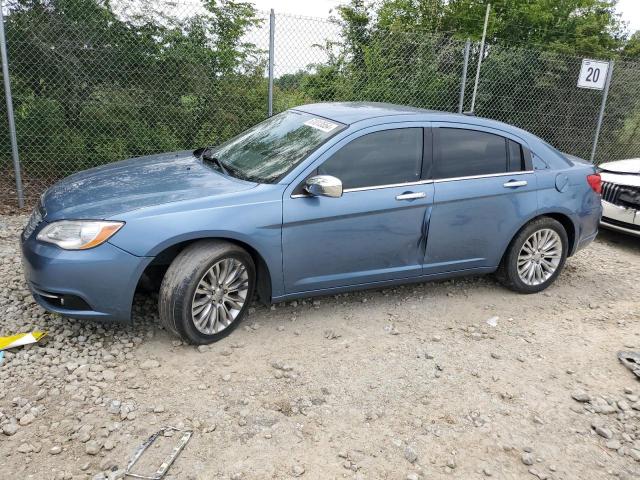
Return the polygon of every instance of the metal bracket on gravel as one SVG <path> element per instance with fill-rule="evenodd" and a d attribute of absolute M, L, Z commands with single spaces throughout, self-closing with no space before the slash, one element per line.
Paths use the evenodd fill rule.
<path fill-rule="evenodd" d="M 640 379 L 640 352 L 626 351 L 618 351 L 618 357 L 622 364 L 629 369 Z"/>
<path fill-rule="evenodd" d="M 151 480 L 158 480 L 162 479 L 172 464 L 186 445 L 194 431 L 186 430 L 181 430 L 174 427 L 168 426 L 161 429 L 152 435 L 136 449 L 128 463 L 125 473 L 125 477 L 127 476 L 137 478 Z M 140 474 L 130 473 L 131 470 L 147 448 L 153 444 L 157 438 L 164 435 L 167 431 L 183 432 L 183 435 L 167 457 L 162 463 L 154 474 L 149 476 Z"/>

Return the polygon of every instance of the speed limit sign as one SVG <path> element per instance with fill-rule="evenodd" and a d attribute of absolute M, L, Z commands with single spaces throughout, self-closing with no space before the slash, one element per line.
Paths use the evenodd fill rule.
<path fill-rule="evenodd" d="M 587 59 L 583 59 L 580 73 L 577 85 L 578 87 L 583 88 L 601 90 L 604 88 L 609 67 L 609 62 Z"/>

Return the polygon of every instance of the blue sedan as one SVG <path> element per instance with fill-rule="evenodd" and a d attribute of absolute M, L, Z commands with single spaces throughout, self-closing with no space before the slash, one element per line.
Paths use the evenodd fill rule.
<path fill-rule="evenodd" d="M 74 174 L 45 191 L 22 235 L 23 264 L 27 281 L 36 301 L 46 309 L 72 318 L 130 321 L 134 292 L 142 287 L 159 289 L 159 313 L 162 324 L 189 343 L 206 344 L 225 336 L 241 321 L 255 295 L 267 303 L 366 288 L 495 272 L 506 286 L 521 293 L 535 293 L 548 287 L 560 274 L 566 259 L 595 238 L 601 214 L 600 178 L 592 164 L 561 153 L 536 136 L 507 124 L 469 116 L 378 103 L 326 103 L 301 106 L 272 117 L 219 146 L 132 159 Z"/>

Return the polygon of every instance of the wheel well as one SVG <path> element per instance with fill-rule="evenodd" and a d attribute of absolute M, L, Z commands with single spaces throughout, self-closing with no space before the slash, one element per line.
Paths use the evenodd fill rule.
<path fill-rule="evenodd" d="M 568 251 L 568 256 L 571 256 L 574 251 L 576 236 L 575 227 L 571 219 L 566 215 L 559 213 L 548 213 L 540 216 L 546 216 L 554 219 L 562 224 L 567 234 L 568 239 L 569 243 L 567 251 Z"/>
<path fill-rule="evenodd" d="M 509 247 L 513 241 L 523 228 L 524 228 L 531 222 L 543 217 L 547 217 L 552 218 L 561 223 L 567 234 L 569 244 L 568 245 L 568 256 L 571 256 L 574 250 L 576 234 L 574 225 L 569 216 L 559 213 L 546 213 L 535 217 L 526 222 L 513 236 L 504 252 L 500 262 L 502 265 L 502 261 L 509 250 Z"/>
<path fill-rule="evenodd" d="M 216 239 L 226 241 L 239 246 L 248 252 L 251 256 L 256 267 L 256 290 L 259 300 L 267 305 L 271 300 L 271 279 L 268 267 L 261 255 L 251 246 L 243 242 L 233 239 L 217 237 L 204 237 L 181 242 L 168 247 L 155 256 L 154 260 L 146 267 L 140 278 L 136 290 L 140 289 L 148 291 L 158 291 L 165 274 L 169 266 L 178 255 L 182 251 L 191 244 L 200 240 Z"/>

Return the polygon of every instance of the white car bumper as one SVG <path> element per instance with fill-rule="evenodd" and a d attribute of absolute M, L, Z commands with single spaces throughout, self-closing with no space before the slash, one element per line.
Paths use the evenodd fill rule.
<path fill-rule="evenodd" d="M 640 210 L 615 205 L 604 200 L 602 200 L 603 211 L 602 218 L 600 223 L 602 227 L 627 233 L 633 235 L 640 236 Z"/>

